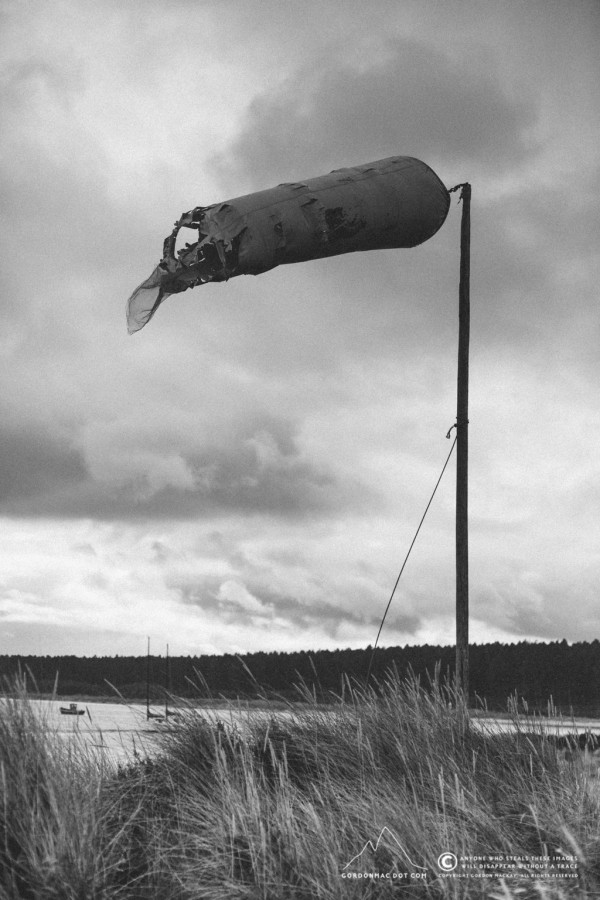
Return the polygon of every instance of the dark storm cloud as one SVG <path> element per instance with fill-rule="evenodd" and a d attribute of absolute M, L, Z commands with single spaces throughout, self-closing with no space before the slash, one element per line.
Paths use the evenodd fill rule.
<path fill-rule="evenodd" d="M 489 617 L 492 622 L 496 619 L 501 620 L 504 627 L 515 635 L 519 635 L 526 639 L 532 634 L 543 640 L 555 640 L 558 636 L 565 635 L 572 641 L 582 641 L 589 640 L 591 634 L 596 634 L 595 614 L 592 610 L 596 592 L 585 587 L 579 586 L 579 601 L 584 614 L 574 617 L 572 605 L 564 601 L 572 588 L 565 579 L 562 584 L 551 584 L 547 578 L 540 582 L 533 598 L 524 592 L 515 597 L 503 597 L 503 612 L 499 615 L 496 601 L 496 614 Z"/>
<path fill-rule="evenodd" d="M 168 580 L 169 588 L 177 592 L 183 603 L 223 616 L 233 623 L 251 626 L 267 627 L 276 620 L 278 628 L 289 627 L 301 631 L 319 631 L 334 639 L 340 639 L 340 629 L 349 626 L 365 633 L 374 641 L 387 603 L 388 586 L 382 592 L 373 568 L 353 554 L 350 562 L 342 563 L 344 585 L 333 584 L 319 572 L 314 570 L 314 561 L 307 558 L 305 550 L 295 545 L 283 550 L 271 550 L 266 557 L 247 553 L 237 541 L 217 530 L 206 535 L 207 541 L 203 550 L 205 561 L 226 560 L 229 575 L 195 574 L 174 566 Z M 397 597 L 386 619 L 386 634 L 397 632 L 414 636 L 424 624 L 420 615 L 404 610 Z M 280 579 L 283 572 L 294 573 L 299 579 L 295 590 L 281 584 Z M 161 548 L 161 556 L 173 554 L 170 548 Z"/>
<path fill-rule="evenodd" d="M 13 269 L 14 287 L 22 292 L 26 286 L 31 285 L 31 293 L 39 293 L 39 285 L 52 280 L 53 285 L 66 285 L 75 277 L 82 275 L 89 279 L 106 278 L 107 272 L 130 270 L 132 238 L 144 236 L 145 225 L 143 216 L 135 216 L 119 203 L 108 196 L 113 170 L 101 150 L 82 142 L 74 151 L 73 159 L 57 159 L 36 143 L 20 146 L 18 158 L 13 158 L 4 166 L 0 183 L 0 195 L 5 215 L 10 216 L 11 230 L 6 236 L 13 244 L 22 265 Z"/>
<path fill-rule="evenodd" d="M 317 628 L 331 638 L 336 638 L 342 625 L 353 625 L 370 630 L 374 640 L 381 618 L 381 612 L 372 607 L 360 611 L 323 600 L 308 600 L 275 591 L 267 587 L 268 577 L 265 572 L 261 581 L 247 579 L 237 598 L 235 590 L 229 595 L 223 591 L 223 578 L 206 577 L 192 585 L 180 586 L 176 588 L 183 602 L 200 608 L 207 612 L 216 612 L 226 620 L 240 625 L 257 626 L 261 621 L 267 626 L 276 615 L 279 626 L 283 622 L 296 629 L 304 630 Z M 388 620 L 388 630 L 396 629 L 412 635 L 423 625 L 419 617 L 394 613 Z"/>
<path fill-rule="evenodd" d="M 5 431 L 2 437 L 2 454 L 0 462 L 0 508 L 9 509 L 22 503 L 26 506 L 30 503 L 35 506 L 40 498 L 55 498 L 64 490 L 68 491 L 71 485 L 81 483 L 86 477 L 85 465 L 80 455 L 41 432 L 23 430 L 19 432 Z"/>
<path fill-rule="evenodd" d="M 278 594 L 261 585 L 254 585 L 250 581 L 249 589 L 253 595 L 277 612 L 278 617 L 283 617 L 299 628 L 307 628 L 317 623 L 326 633 L 334 636 L 340 625 L 349 623 L 370 628 L 374 638 L 381 620 L 382 611 L 371 604 L 365 604 L 361 611 L 324 601 L 301 602 L 297 598 Z M 395 628 L 412 635 L 416 633 L 422 623 L 418 617 L 394 612 L 387 621 L 388 629 Z"/>
<path fill-rule="evenodd" d="M 222 171 L 231 166 L 263 188 L 279 180 L 320 174 L 334 167 L 355 164 L 395 154 L 415 155 L 433 164 L 442 159 L 448 168 L 492 172 L 496 175 L 520 164 L 533 151 L 527 132 L 536 122 L 537 108 L 531 96 L 507 97 L 487 67 L 488 61 L 480 56 L 453 61 L 426 44 L 400 40 L 387 43 L 388 60 L 366 68 L 355 69 L 345 66 L 306 69 L 251 105 L 246 126 L 228 158 L 218 160 Z"/>
<path fill-rule="evenodd" d="M 553 331 L 553 340 L 560 340 L 559 324 L 569 325 L 580 315 L 593 308 L 597 288 L 595 279 L 590 277 L 600 229 L 600 213 L 594 200 L 600 190 L 598 171 L 593 170 L 579 174 L 577 191 L 567 182 L 558 181 L 543 188 L 523 189 L 513 196 L 474 206 L 473 214 L 472 253 L 473 317 L 477 335 L 487 346 L 508 344 L 526 360 L 529 351 L 540 352 L 539 335 Z M 577 352 L 582 356 L 588 352 L 584 343 Z M 568 342 L 572 339 L 566 330 L 563 335 Z M 588 333 L 587 337 L 591 342 L 593 335 Z"/>
<path fill-rule="evenodd" d="M 533 91 L 522 87 L 509 95 L 495 76 L 493 65 L 480 52 L 452 60 L 427 44 L 399 40 L 386 43 L 386 59 L 368 66 L 362 58 L 356 69 L 333 63 L 306 69 L 251 104 L 245 126 L 229 154 L 216 160 L 224 184 L 238 183 L 240 192 L 293 178 L 319 174 L 332 168 L 398 153 L 414 154 L 428 161 L 449 185 L 449 177 L 467 177 L 474 182 L 472 249 L 473 318 L 479 347 L 513 338 L 524 346 L 539 329 L 539 309 L 556 303 L 550 263 L 555 261 L 558 241 L 569 216 L 578 233 L 590 235 L 576 217 L 586 202 L 585 195 L 574 198 L 571 186 L 558 183 L 542 191 L 537 184 L 515 196 L 483 199 L 479 192 L 493 180 L 533 165 L 539 148 L 531 136 L 538 119 L 538 103 Z M 362 253 L 328 261 L 302 271 L 306 284 L 300 313 L 292 309 L 290 315 L 307 321 L 307 343 L 322 359 L 334 364 L 348 357 L 394 355 L 413 359 L 416 345 L 433 354 L 455 337 L 455 306 L 448 302 L 448 286 L 455 277 L 457 233 L 453 222 L 461 215 L 454 203 L 447 224 L 426 247 L 398 255 L 383 252 L 367 260 Z M 323 309 L 322 293 L 344 300 Z M 311 332 L 311 323 L 325 318 L 326 327 Z M 432 260 L 424 278 L 423 255 Z M 320 283 L 311 301 L 312 280 Z M 380 289 L 373 291 L 373 278 L 379 278 Z"/>
<path fill-rule="evenodd" d="M 373 640 L 396 573 L 397 540 L 420 515 L 446 451 L 444 435 L 454 418 L 459 211 L 456 193 L 447 222 L 433 240 L 412 251 L 351 254 L 194 290 L 170 299 L 144 334 L 126 337 L 123 301 L 158 262 L 164 237 L 184 209 L 388 155 L 413 154 L 429 163 L 447 185 L 472 181 L 472 603 L 474 620 L 511 635 L 584 636 L 597 630 L 598 539 L 596 486 L 598 325 L 598 101 L 597 4 L 537 2 L 425 4 L 418 0 L 289 4 L 273 1 L 174 3 L 34 2 L 4 5 L 0 209 L 4 246 L 0 334 L 4 387 L 0 405 L 2 563 L 7 646 L 67 652 L 138 652 L 140 621 L 196 649 L 299 647 L 327 632 L 327 644 Z M 438 494 L 405 582 L 384 630 L 425 640 L 452 614 L 452 492 Z"/>
<path fill-rule="evenodd" d="M 362 507 L 373 498 L 373 493 L 359 483 L 347 483 L 330 469 L 302 457 L 292 423 L 283 419 L 266 417 L 243 424 L 230 443 L 181 448 L 157 441 L 149 449 L 138 439 L 130 446 L 118 444 L 118 454 L 130 459 L 139 456 L 139 467 L 111 473 L 110 466 L 95 478 L 84 453 L 52 441 L 48 434 L 24 432 L 7 435 L 2 463 L 2 496 L 0 511 L 7 515 L 84 517 L 133 519 L 154 518 L 184 519 L 211 516 L 234 512 L 242 514 L 268 514 L 292 519 L 306 515 L 328 515 L 333 509 Z"/>
<path fill-rule="evenodd" d="M 199 607 L 208 612 L 215 611 L 240 624 L 249 624 L 255 619 L 270 621 L 274 615 L 292 625 L 304 629 L 317 624 L 328 632 L 334 632 L 343 622 L 365 623 L 364 617 L 324 601 L 307 602 L 248 584 L 247 591 L 257 602 L 251 608 L 244 604 L 243 598 L 223 597 L 220 590 L 224 580 L 210 577 L 191 587 L 179 588 L 181 598 L 185 602 Z"/>

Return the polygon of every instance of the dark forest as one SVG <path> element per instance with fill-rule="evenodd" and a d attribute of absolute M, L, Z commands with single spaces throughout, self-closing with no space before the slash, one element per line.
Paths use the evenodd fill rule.
<path fill-rule="evenodd" d="M 306 685 L 318 700 L 329 702 L 342 692 L 344 681 L 364 683 L 372 652 L 371 646 L 361 650 L 342 649 L 294 652 L 260 652 L 238 656 L 234 654 L 178 657 L 153 656 L 148 657 L 6 656 L 0 656 L 0 675 L 7 684 L 19 673 L 26 678 L 29 692 L 47 694 L 55 691 L 59 696 L 78 695 L 132 699 L 145 699 L 149 684 L 151 697 L 156 700 L 167 692 L 187 699 L 277 697 L 292 700 L 299 697 L 298 684 Z M 490 709 L 505 709 L 510 697 L 526 701 L 530 709 L 545 711 L 550 700 L 564 713 L 600 714 L 600 644 L 598 640 L 570 644 L 564 641 L 549 643 L 486 644 L 470 646 L 471 703 L 486 702 Z M 387 672 L 394 667 L 403 677 L 411 672 L 426 686 L 438 670 L 442 681 L 453 677 L 455 648 L 426 645 L 382 648 L 375 650 L 371 676 L 375 683 L 384 680 Z"/>

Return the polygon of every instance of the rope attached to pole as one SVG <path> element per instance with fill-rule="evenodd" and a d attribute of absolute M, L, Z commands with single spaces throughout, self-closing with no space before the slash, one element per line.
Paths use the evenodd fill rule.
<path fill-rule="evenodd" d="M 460 422 L 458 421 L 451 426 L 446 435 L 446 439 L 450 439 L 452 430 L 456 428 L 458 431 L 458 428 L 469 424 L 469 419 Z"/>
<path fill-rule="evenodd" d="M 413 547 L 435 495 L 451 457 L 457 441 L 457 435 L 455 437 L 447 457 L 424 512 L 404 560 L 390 596 L 380 624 L 376 639 L 371 654 L 366 678 L 365 687 L 368 687 L 375 653 L 382 630 L 396 590 Z M 449 430 L 446 436 L 449 440 L 453 428 L 458 426 L 454 424 Z"/>

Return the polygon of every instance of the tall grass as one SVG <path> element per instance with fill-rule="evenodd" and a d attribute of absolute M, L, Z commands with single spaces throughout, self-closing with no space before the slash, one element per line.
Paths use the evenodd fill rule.
<path fill-rule="evenodd" d="M 97 811 L 104 777 L 101 761 L 93 757 L 91 749 L 73 744 L 62 743 L 49 726 L 35 701 L 29 701 L 23 681 L 17 682 L 0 702 L 0 897 L 5 898 L 72 898 L 95 897 L 97 887 L 105 880 L 107 860 L 98 857 L 94 849 L 98 835 Z"/>
<path fill-rule="evenodd" d="M 517 722 L 514 735 L 484 734 L 472 726 L 460 697 L 436 683 L 426 691 L 414 680 L 405 682 L 393 675 L 371 690 L 348 687 L 332 712 L 310 704 L 284 718 L 248 711 L 239 730 L 210 723 L 191 710 L 164 732 L 158 754 L 108 769 L 81 747 L 71 748 L 50 737 L 24 698 L 6 703 L 0 718 L 0 757 L 3 799 L 0 817 L 0 897 L 186 900 L 252 898 L 257 900 L 413 897 L 567 898 L 592 895 L 600 889 L 600 833 L 598 796 L 588 776 L 574 765 L 565 765 L 542 733 Z M 444 878 L 437 859 L 445 850 L 460 856 L 510 855 L 517 856 L 578 855 L 578 880 L 530 879 L 516 869 L 511 878 Z M 369 839 L 374 842 L 385 830 L 376 855 L 368 850 L 351 864 Z M 366 873 L 390 873 L 390 879 L 359 878 Z"/>

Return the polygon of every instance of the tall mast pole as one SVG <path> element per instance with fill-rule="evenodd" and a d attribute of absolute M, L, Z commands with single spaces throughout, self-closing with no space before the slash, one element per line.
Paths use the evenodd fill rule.
<path fill-rule="evenodd" d="M 470 211 L 471 185 L 467 183 L 460 186 L 462 204 L 459 293 L 459 326 L 457 392 L 457 417 L 456 421 L 457 435 L 456 501 L 456 685 L 468 702 L 469 688 L 469 575 L 468 552 L 468 429 L 470 310 Z"/>

